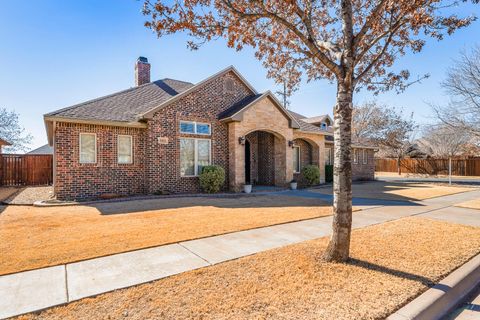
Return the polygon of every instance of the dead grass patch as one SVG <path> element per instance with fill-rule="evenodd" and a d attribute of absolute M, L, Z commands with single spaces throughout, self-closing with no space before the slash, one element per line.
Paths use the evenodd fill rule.
<path fill-rule="evenodd" d="M 143 248 L 214 235 L 293 221 L 331 215 L 331 207 L 327 203 L 317 199 L 279 196 L 253 196 L 237 198 L 177 198 L 105 203 L 91 206 L 53 207 L 46 208 L 11 206 L 6 207 L 0 215 L 0 274 L 4 274 L 54 265 Z"/>
<path fill-rule="evenodd" d="M 480 210 L 480 199 L 475 199 L 473 200 L 472 200 L 461 203 L 455 205 L 456 207 L 460 207 L 474 209 Z"/>
<path fill-rule="evenodd" d="M 412 201 L 423 200 L 431 198 L 443 196 L 475 190 L 474 188 L 470 187 L 447 186 L 429 183 L 412 183 L 394 182 L 372 181 L 372 182 L 358 183 L 352 184 L 352 191 L 354 197 L 402 201 Z M 332 194 L 332 187 L 328 188 L 321 188 L 311 191 L 325 194 Z"/>
<path fill-rule="evenodd" d="M 480 228 L 476 228 L 420 218 L 407 218 L 353 231 L 351 253 L 353 260 L 345 264 L 331 264 L 322 262 L 321 258 L 329 239 L 323 238 L 261 253 L 251 256 L 167 278 L 154 282 L 85 299 L 45 311 L 36 315 L 26 315 L 19 319 L 118 319 L 127 316 L 132 319 L 383 319 L 475 255 L 480 252 Z"/>

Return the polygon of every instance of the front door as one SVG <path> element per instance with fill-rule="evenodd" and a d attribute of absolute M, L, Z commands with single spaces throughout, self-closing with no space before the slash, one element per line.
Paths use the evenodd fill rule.
<path fill-rule="evenodd" d="M 246 140 L 245 143 L 245 182 L 246 184 L 250 184 L 251 180 L 251 175 L 250 170 L 251 166 L 250 163 L 251 155 L 250 148 L 250 144 L 248 140 Z"/>

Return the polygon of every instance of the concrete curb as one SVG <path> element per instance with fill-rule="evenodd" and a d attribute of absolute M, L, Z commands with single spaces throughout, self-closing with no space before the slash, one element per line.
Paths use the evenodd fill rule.
<path fill-rule="evenodd" d="M 387 320 L 428 320 L 439 319 L 447 315 L 473 291 L 480 283 L 480 253 L 469 261 L 450 274 L 440 282 L 406 305 L 388 317 Z"/>

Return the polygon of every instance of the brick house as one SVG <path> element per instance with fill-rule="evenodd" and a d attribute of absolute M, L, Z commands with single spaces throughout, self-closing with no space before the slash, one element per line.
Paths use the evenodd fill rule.
<path fill-rule="evenodd" d="M 166 79 L 150 82 L 150 65 L 146 58 L 140 57 L 135 64 L 135 87 L 103 97 L 52 112 L 44 115 L 49 144 L 54 147 L 54 187 L 57 198 L 62 200 L 92 198 L 107 194 L 129 195 L 154 193 L 160 191 L 176 193 L 194 193 L 200 191 L 198 176 L 203 165 L 214 164 L 222 166 L 227 174 L 224 190 L 240 191 L 246 182 L 262 185 L 286 186 L 294 177 L 301 181 L 301 168 L 307 164 L 319 165 L 322 184 L 325 180 L 325 162 L 331 161 L 331 153 L 326 155 L 329 144 L 326 138 L 332 136 L 329 124 L 319 123 L 283 108 L 271 92 L 258 93 L 234 67 L 229 67 L 196 84 L 170 79 Z M 373 148 L 362 148 L 361 154 L 369 165 L 359 167 L 355 174 L 362 179 L 366 177 L 373 179 Z"/>

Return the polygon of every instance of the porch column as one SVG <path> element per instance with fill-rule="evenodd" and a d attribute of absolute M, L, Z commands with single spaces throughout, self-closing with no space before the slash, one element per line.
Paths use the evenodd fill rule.
<path fill-rule="evenodd" d="M 318 143 L 318 164 L 320 171 L 320 184 L 324 184 L 326 182 L 325 179 L 325 139 L 323 135 L 322 137 Z"/>
<path fill-rule="evenodd" d="M 240 130 L 240 122 L 231 122 L 228 124 L 229 150 L 229 166 L 228 170 L 229 174 L 229 186 L 230 190 L 236 192 L 240 192 L 245 182 L 245 146 L 239 143 L 239 138 L 241 137 Z"/>

